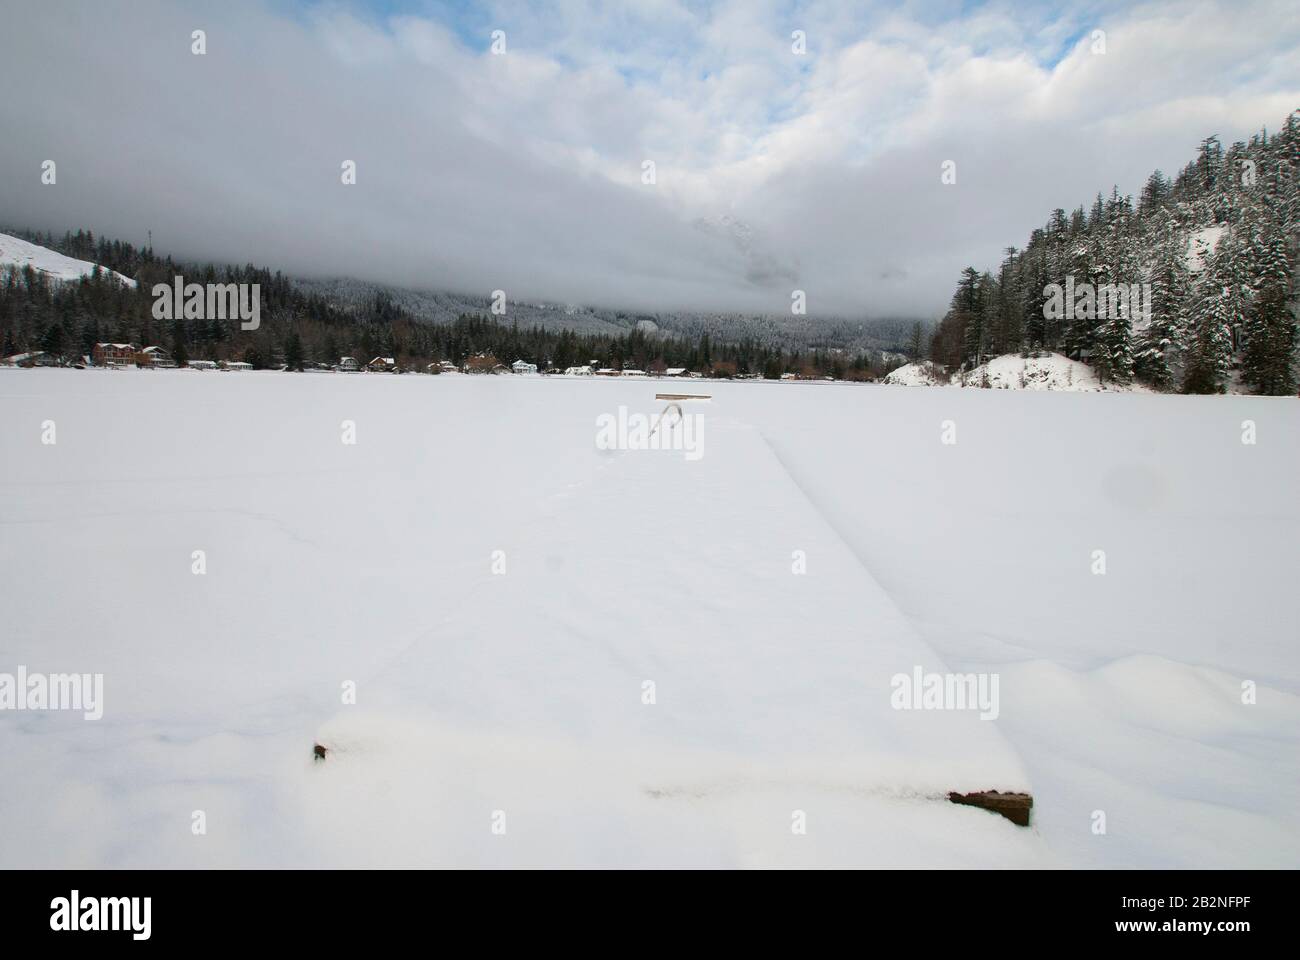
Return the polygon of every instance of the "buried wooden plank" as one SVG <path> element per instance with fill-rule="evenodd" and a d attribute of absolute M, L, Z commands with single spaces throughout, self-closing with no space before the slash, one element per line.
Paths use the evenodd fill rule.
<path fill-rule="evenodd" d="M 711 395 L 681 394 L 675 394 L 657 393 L 654 399 L 661 400 L 704 400 L 711 399 Z"/>
<path fill-rule="evenodd" d="M 1033 801 L 1032 796 L 1026 793 L 1004 793 L 997 791 L 981 791 L 965 794 L 950 792 L 947 797 L 952 803 L 979 807 L 999 814 L 1019 826 L 1029 826 Z"/>

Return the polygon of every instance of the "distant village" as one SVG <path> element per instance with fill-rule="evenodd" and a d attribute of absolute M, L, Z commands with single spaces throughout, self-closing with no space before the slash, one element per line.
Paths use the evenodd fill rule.
<path fill-rule="evenodd" d="M 876 381 L 907 360 L 901 353 L 876 349 L 854 351 L 837 344 L 844 331 L 826 333 L 826 341 L 799 346 L 766 335 L 719 339 L 706 331 L 672 336 L 637 325 L 595 333 L 561 329 L 475 312 L 461 312 L 452 322 L 425 322 L 399 305 L 386 290 L 352 304 L 303 289 L 283 274 L 254 266 L 215 268 L 182 267 L 165 257 L 82 231 L 59 238 L 18 231 L 22 236 L 0 233 L 0 367 L 97 369 L 258 371 L 262 370 L 406 373 L 517 374 L 606 377 Z M 187 270 L 210 288 L 249 290 L 252 305 L 232 316 L 229 301 L 196 317 L 176 310 L 175 280 Z M 173 291 L 169 321 L 157 291 L 159 287 Z"/>
<path fill-rule="evenodd" d="M 539 369 L 540 365 L 522 360 L 506 365 L 490 354 L 477 354 L 458 365 L 448 360 L 435 361 L 422 367 L 400 365 L 394 357 L 377 356 L 367 362 L 348 356 L 341 357 L 337 363 L 305 362 L 293 369 L 283 358 L 275 358 L 266 369 L 283 371 L 294 370 L 351 373 L 381 373 L 398 374 L 422 372 L 428 374 L 455 373 L 478 375 L 557 375 L 573 377 L 629 377 L 633 376 L 699 379 L 709 378 L 708 374 L 679 367 L 641 369 L 601 367 L 595 361 L 585 365 Z M 133 343 L 95 343 L 91 354 L 73 358 L 42 351 L 26 352 L 0 358 L 0 367 L 37 368 L 60 367 L 78 369 L 176 369 L 183 367 L 194 370 L 245 371 L 256 369 L 253 363 L 236 360 L 191 359 L 179 365 L 168 349 L 155 345 L 142 347 Z M 831 380 L 831 377 L 801 377 L 793 373 L 783 373 L 781 380 L 810 379 Z M 764 379 L 760 373 L 730 375 L 728 379 Z"/>

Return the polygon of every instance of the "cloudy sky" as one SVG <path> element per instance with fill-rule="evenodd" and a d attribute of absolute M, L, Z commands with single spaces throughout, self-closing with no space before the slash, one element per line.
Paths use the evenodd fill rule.
<path fill-rule="evenodd" d="M 1135 194 L 1151 169 L 1178 170 L 1208 133 L 1228 143 L 1277 124 L 1300 103 L 1300 9 L 1293 0 L 1242 2 L 1020 4 L 638 0 L 620 5 L 571 0 L 500 3 L 371 0 L 364 2 L 81 0 L 0 0 L 0 223 L 59 231 L 80 226 L 140 243 L 152 229 L 156 248 L 182 257 L 265 264 L 308 275 L 346 275 L 408 286 L 619 307 L 788 311 L 793 288 L 806 290 L 810 314 L 938 314 L 967 262 L 987 269 L 1058 206 L 1071 209 L 1113 184 Z M 57 183 L 41 185 L 41 163 L 56 161 Z M 192 31 L 206 32 L 206 54 L 192 53 Z M 956 184 L 941 183 L 943 162 L 955 162 Z M 356 163 L 355 185 L 340 182 L 346 160 Z M 492 52 L 494 30 L 504 32 L 504 54 Z M 1105 53 L 1094 52 L 1096 30 L 1104 31 Z"/>

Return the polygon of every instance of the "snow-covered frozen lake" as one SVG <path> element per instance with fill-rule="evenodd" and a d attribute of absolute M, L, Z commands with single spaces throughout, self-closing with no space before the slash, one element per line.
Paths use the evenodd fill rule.
<path fill-rule="evenodd" d="M 0 671 L 103 673 L 103 718 L 62 711 L 0 710 L 0 867 L 445 865 L 1300 866 L 1300 639 L 1295 602 L 1300 536 L 1300 403 L 1293 399 L 1038 393 L 829 384 L 151 371 L 0 370 Z M 626 411 L 658 415 L 654 392 L 702 392 L 698 460 L 677 451 L 599 449 L 596 419 Z M 915 670 L 997 676 L 997 719 L 969 710 L 894 710 L 890 678 Z M 944 800 L 947 790 L 1030 790 L 1036 800 L 1031 828 Z"/>

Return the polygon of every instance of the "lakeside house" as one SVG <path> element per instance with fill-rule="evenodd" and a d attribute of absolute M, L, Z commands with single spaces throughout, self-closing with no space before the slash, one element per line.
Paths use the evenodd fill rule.
<path fill-rule="evenodd" d="M 395 372 L 397 368 L 395 358 L 391 357 L 375 357 L 367 365 L 368 372 Z"/>
<path fill-rule="evenodd" d="M 587 365 L 581 366 L 572 366 L 565 369 L 564 376 L 594 376 L 593 366 Z"/>
<path fill-rule="evenodd" d="M 199 370 L 209 370 L 216 369 L 218 365 L 215 361 L 207 360 L 193 360 L 188 362 L 188 367 Z"/>
<path fill-rule="evenodd" d="M 177 366 L 169 351 L 159 346 L 150 346 L 145 348 L 140 352 L 137 362 L 141 366 L 163 369 L 171 369 Z"/>
<path fill-rule="evenodd" d="M 344 372 L 358 372 L 360 368 L 358 361 L 354 358 L 349 356 L 345 356 L 340 359 L 338 367 L 339 371 Z"/>
<path fill-rule="evenodd" d="M 96 366 L 111 367 L 120 367 L 136 365 L 138 361 L 139 347 L 132 343 L 105 343 L 95 343 L 92 352 L 92 360 Z"/>
<path fill-rule="evenodd" d="M 538 374 L 538 365 L 520 360 L 516 360 L 512 365 L 512 372 L 516 374 Z"/>
<path fill-rule="evenodd" d="M 0 361 L 1 366 L 29 368 L 33 367 L 53 367 L 59 364 L 58 358 L 44 351 L 32 351 L 9 356 Z"/>
<path fill-rule="evenodd" d="M 466 359 L 462 365 L 461 372 L 471 374 L 499 374 L 511 372 L 510 368 L 499 362 L 490 354 L 481 353 Z"/>

